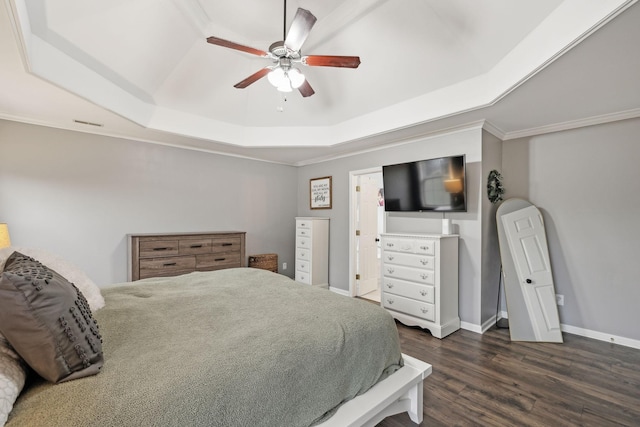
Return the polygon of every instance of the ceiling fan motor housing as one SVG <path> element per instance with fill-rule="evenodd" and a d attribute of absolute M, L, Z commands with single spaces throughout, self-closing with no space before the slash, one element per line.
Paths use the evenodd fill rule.
<path fill-rule="evenodd" d="M 301 58 L 301 55 L 299 51 L 294 51 L 290 49 L 285 46 L 284 41 L 278 41 L 270 44 L 269 50 L 272 54 L 278 58 L 282 58 L 285 57 L 290 58 L 296 60 Z"/>

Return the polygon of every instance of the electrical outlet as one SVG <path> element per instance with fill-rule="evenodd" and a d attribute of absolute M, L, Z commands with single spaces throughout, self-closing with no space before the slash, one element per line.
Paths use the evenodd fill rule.
<path fill-rule="evenodd" d="M 285 262 L 282 263 L 282 268 L 283 270 L 287 270 L 287 263 Z"/>
<path fill-rule="evenodd" d="M 555 295 L 556 299 L 556 302 L 558 306 L 563 306 L 564 304 L 564 295 L 558 294 Z"/>

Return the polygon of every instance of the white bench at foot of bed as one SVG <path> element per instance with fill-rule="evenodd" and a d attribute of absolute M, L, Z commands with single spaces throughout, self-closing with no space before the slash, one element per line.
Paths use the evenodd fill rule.
<path fill-rule="evenodd" d="M 431 365 L 407 355 L 403 354 L 404 366 L 392 375 L 375 385 L 368 391 L 344 404 L 339 409 L 331 418 L 318 426 L 325 427 L 351 427 L 374 426 L 386 417 L 407 411 L 413 423 L 420 424 L 423 419 L 423 380 L 433 372 Z"/>

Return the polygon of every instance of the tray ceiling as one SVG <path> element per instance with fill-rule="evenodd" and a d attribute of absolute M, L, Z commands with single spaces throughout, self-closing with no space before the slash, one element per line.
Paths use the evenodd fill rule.
<path fill-rule="evenodd" d="M 283 38 L 283 2 L 272 0 L 227 2 L 207 0 L 113 0 L 109 2 L 70 0 L 6 0 L 2 16 L 2 56 L 12 60 L 0 67 L 0 73 L 12 78 L 13 85 L 4 85 L 0 101 L 0 117 L 76 129 L 75 120 L 99 124 L 100 128 L 80 130 L 291 163 L 358 150 L 417 134 L 489 119 L 500 134 L 582 118 L 548 117 L 538 123 L 509 116 L 508 109 L 495 119 L 488 111 L 499 110 L 503 98 L 522 103 L 517 90 L 526 91 L 531 79 L 544 81 L 544 70 L 563 56 L 636 1 L 602 0 L 595 2 L 551 0 L 520 1 L 500 0 L 420 0 L 288 1 L 287 18 L 290 23 L 298 6 L 309 10 L 319 19 L 303 48 L 303 54 L 359 55 L 362 63 L 358 69 L 307 67 L 302 68 L 317 94 L 303 99 L 297 91 L 283 96 L 264 79 L 242 90 L 232 86 L 270 62 L 265 59 L 206 43 L 206 37 L 213 35 L 264 50 L 273 42 Z M 640 107 L 632 101 L 611 108 L 627 110 Z M 593 115 L 611 113 L 594 110 Z"/>

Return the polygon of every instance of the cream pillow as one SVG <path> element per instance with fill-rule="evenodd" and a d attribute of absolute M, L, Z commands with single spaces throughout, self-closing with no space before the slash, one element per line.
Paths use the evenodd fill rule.
<path fill-rule="evenodd" d="M 6 423 L 8 416 L 12 409 L 14 403 L 21 391 L 25 383 L 27 372 L 25 364 L 13 349 L 2 334 L 0 334 L 0 427 Z"/>
<path fill-rule="evenodd" d="M 84 272 L 74 265 L 63 259 L 41 249 L 26 248 L 20 247 L 9 247 L 0 249 L 0 273 L 3 269 L 7 258 L 15 251 L 31 257 L 37 260 L 51 269 L 55 271 L 77 287 L 82 293 L 94 313 L 106 304 L 99 288 Z"/>

